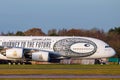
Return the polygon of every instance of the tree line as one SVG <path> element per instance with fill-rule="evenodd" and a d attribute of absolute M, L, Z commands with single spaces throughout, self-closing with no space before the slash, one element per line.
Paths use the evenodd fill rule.
<path fill-rule="evenodd" d="M 102 40 L 106 42 L 112 47 L 116 50 L 117 54 L 113 57 L 117 57 L 120 58 L 120 27 L 116 27 L 111 29 L 107 32 L 102 31 L 104 30 L 100 30 L 96 28 L 94 28 L 90 30 L 79 29 L 75 29 L 74 28 L 72 29 L 71 29 L 67 30 L 69 29 L 64 29 L 64 28 L 60 30 L 53 29 L 49 30 L 48 29 L 48 33 L 44 33 L 40 28 L 35 28 L 29 29 L 23 32 L 24 31 L 18 31 L 15 33 L 12 32 L 4 33 L 2 31 L 0 35 L 3 36 L 83 36 L 97 38 Z"/>

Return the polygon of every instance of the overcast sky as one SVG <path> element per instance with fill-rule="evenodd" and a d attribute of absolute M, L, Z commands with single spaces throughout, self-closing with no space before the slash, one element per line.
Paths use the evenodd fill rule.
<path fill-rule="evenodd" d="M 54 28 L 59 30 L 64 28 L 69 29 L 73 28 L 80 29 L 90 29 L 94 28 L 103 29 L 104 31 L 108 31 L 109 29 L 120 26 L 120 0 L 0 0 L 0 32 L 6 32 L 10 31 L 11 32 L 15 32 L 19 30 L 22 31 L 35 27 L 41 28 L 44 32 L 46 32 L 50 29 Z"/>

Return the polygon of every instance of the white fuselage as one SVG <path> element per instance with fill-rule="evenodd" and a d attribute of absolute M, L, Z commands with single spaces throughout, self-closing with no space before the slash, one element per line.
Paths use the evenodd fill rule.
<path fill-rule="evenodd" d="M 86 37 L 78 37 L 72 36 L 74 37 L 62 36 L 51 37 L 47 36 L 0 36 L 0 46 L 4 47 L 15 48 L 21 48 L 34 49 L 38 49 L 42 51 L 54 52 L 60 54 L 61 56 L 68 57 L 73 57 L 90 58 L 101 58 L 110 57 L 114 55 L 115 55 L 115 53 L 114 49 L 109 46 L 109 45 L 102 41 L 98 39 Z M 1 60 L 1 56 L 0 58 Z"/>

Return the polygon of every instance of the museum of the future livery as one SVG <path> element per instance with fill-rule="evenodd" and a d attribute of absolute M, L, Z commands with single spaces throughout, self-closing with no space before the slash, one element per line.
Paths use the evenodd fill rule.
<path fill-rule="evenodd" d="M 23 61 L 41 61 L 54 62 L 54 61 L 68 58 L 94 58 L 94 59 L 98 58 L 102 58 L 111 57 L 115 55 L 115 50 L 112 48 L 106 43 L 98 39 L 86 37 L 80 37 L 72 36 L 74 37 L 63 36 L 57 37 L 59 36 L 54 37 L 44 36 L 38 37 L 40 36 L 0 36 L 0 59 L 5 60 Z"/>

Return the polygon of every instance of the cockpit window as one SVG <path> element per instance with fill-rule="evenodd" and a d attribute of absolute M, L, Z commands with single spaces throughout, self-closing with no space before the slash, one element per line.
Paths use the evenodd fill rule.
<path fill-rule="evenodd" d="M 105 47 L 105 48 L 109 48 L 111 46 L 108 45 L 106 46 Z"/>

